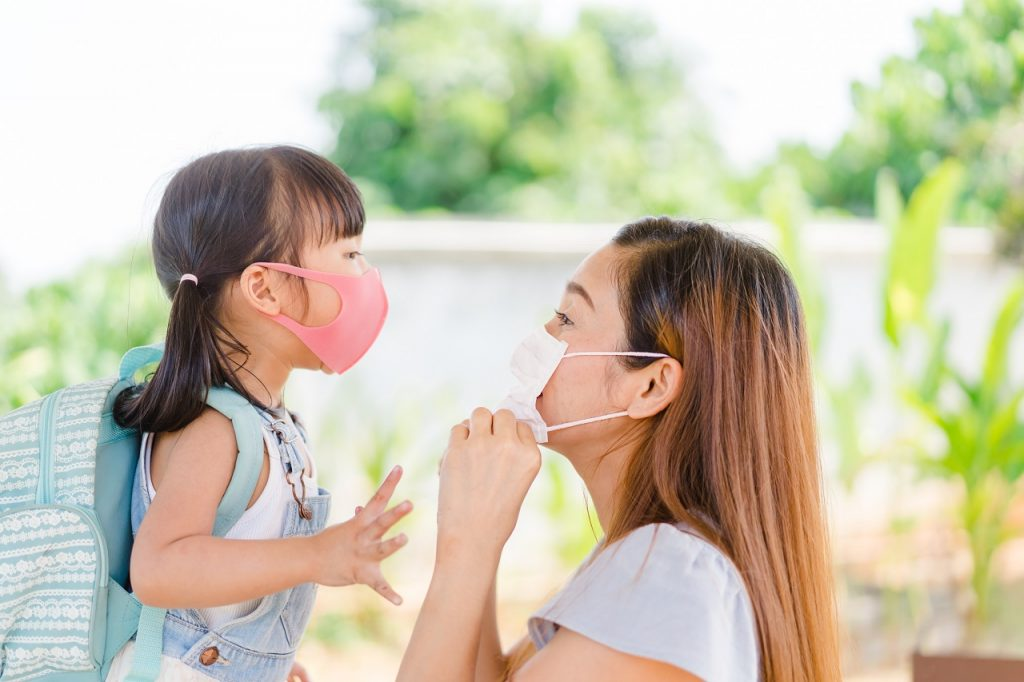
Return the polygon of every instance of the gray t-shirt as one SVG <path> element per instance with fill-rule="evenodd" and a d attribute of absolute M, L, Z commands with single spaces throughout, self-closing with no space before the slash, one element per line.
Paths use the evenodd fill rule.
<path fill-rule="evenodd" d="M 756 625 L 745 584 L 734 565 L 722 552 L 682 524 L 655 523 L 637 528 L 589 561 L 605 542 L 601 540 L 564 588 L 531 616 L 528 623 L 529 633 L 538 650 L 550 642 L 559 627 L 565 627 L 599 643 L 625 653 L 669 663 L 710 682 L 754 681 L 759 679 L 759 651 Z"/>

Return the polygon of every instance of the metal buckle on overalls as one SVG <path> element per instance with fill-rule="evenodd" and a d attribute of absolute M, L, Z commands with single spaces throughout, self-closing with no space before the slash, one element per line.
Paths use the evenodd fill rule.
<path fill-rule="evenodd" d="M 306 486 L 303 476 L 306 470 L 304 464 L 299 473 L 299 480 L 302 492 L 301 497 L 297 494 L 295 484 L 291 477 L 294 470 L 291 453 L 287 451 L 292 448 L 285 448 L 286 464 L 285 478 L 291 489 L 294 499 L 298 505 L 300 517 L 307 521 L 312 519 L 312 510 L 306 502 Z M 269 426 L 274 432 L 281 444 L 290 444 L 302 436 L 297 428 L 293 428 L 286 420 L 276 419 Z"/>
<path fill-rule="evenodd" d="M 277 436 L 280 442 L 285 443 L 290 443 L 298 439 L 300 436 L 297 429 L 291 428 L 287 421 L 280 419 L 275 419 L 270 425 L 270 427 Z M 291 436 L 286 438 L 285 436 Z"/>

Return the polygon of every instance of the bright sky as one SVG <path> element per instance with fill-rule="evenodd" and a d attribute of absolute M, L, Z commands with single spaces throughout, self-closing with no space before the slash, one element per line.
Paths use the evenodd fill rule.
<path fill-rule="evenodd" d="M 149 219 L 168 175 L 195 156 L 216 149 L 255 143 L 291 142 L 327 151 L 332 132 L 314 107 L 318 96 L 334 82 L 341 33 L 360 17 L 352 0 L 306 0 L 300 4 L 259 0 L 147 2 L 18 0 L 0 3 L 0 217 L 0 274 L 15 292 L 68 270 L 88 257 L 110 251 L 147 235 Z M 874 80 L 884 56 L 913 50 L 912 18 L 937 7 L 953 11 L 961 0 L 733 0 L 727 3 L 619 0 L 616 4 L 648 7 L 667 37 L 685 49 L 696 86 L 708 104 L 728 155 L 743 167 L 767 157 L 781 139 L 796 138 L 827 145 L 850 120 L 849 84 L 852 78 Z M 555 26 L 571 15 L 579 0 L 545 0 L 546 20 Z"/>

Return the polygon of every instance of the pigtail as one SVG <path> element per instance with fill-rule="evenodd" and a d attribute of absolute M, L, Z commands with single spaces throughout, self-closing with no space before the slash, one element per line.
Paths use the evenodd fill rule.
<path fill-rule="evenodd" d="M 228 384 L 252 403 L 266 407 L 247 392 L 236 377 L 237 370 L 226 370 L 233 364 L 217 341 L 218 335 L 231 350 L 248 356 L 248 352 L 217 319 L 213 310 L 214 298 L 204 286 L 205 282 L 197 277 L 199 284 L 186 279 L 179 281 L 171 296 L 171 307 L 165 341 L 164 354 L 156 370 L 145 383 L 123 392 L 115 401 L 114 418 L 120 425 L 150 432 L 178 431 L 199 416 L 205 407 L 209 387 Z"/>

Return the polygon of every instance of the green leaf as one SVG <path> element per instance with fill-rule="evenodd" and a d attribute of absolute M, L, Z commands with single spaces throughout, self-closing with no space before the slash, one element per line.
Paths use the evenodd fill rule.
<path fill-rule="evenodd" d="M 947 364 L 946 359 L 946 353 L 951 327 L 951 320 L 945 317 L 931 333 L 931 344 L 928 359 L 918 382 L 918 391 L 922 400 L 926 402 L 930 402 L 936 399 L 941 381 L 945 373 Z"/>
<path fill-rule="evenodd" d="M 894 170 L 888 167 L 880 170 L 876 176 L 875 197 L 875 211 L 878 221 L 887 228 L 890 236 L 897 232 L 904 209 L 904 201 L 899 188 L 898 178 Z"/>
<path fill-rule="evenodd" d="M 893 345 L 898 345 L 902 329 L 909 323 L 924 321 L 926 304 L 934 282 L 939 229 L 947 217 L 959 190 L 963 173 L 962 165 L 954 159 L 947 159 L 928 175 L 912 194 L 907 207 L 900 218 L 891 240 L 884 290 L 884 322 L 886 334 Z M 892 213 L 891 201 L 882 210 Z M 886 215 L 887 221 L 894 218 L 890 215 Z"/>
<path fill-rule="evenodd" d="M 1024 317 L 1024 278 L 1013 285 L 1005 298 L 993 327 L 986 353 L 984 370 L 980 390 L 982 404 L 994 407 L 999 396 L 1000 388 L 1007 376 L 1007 365 L 1010 343 L 1019 324 Z"/>

